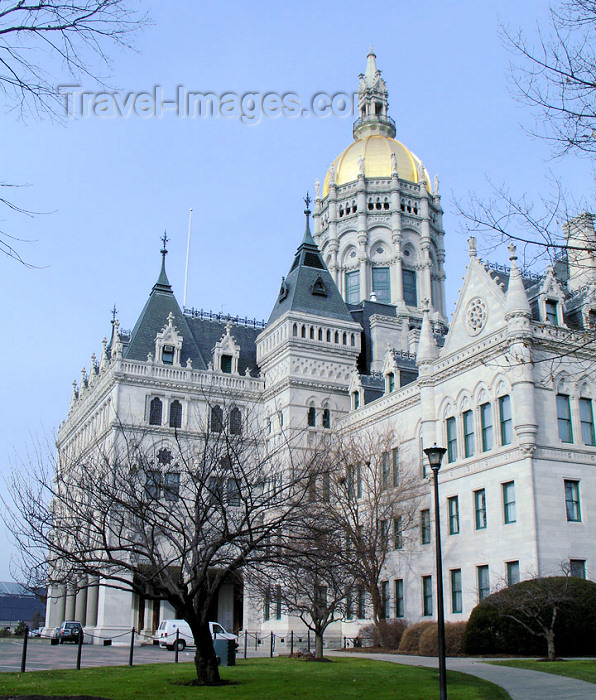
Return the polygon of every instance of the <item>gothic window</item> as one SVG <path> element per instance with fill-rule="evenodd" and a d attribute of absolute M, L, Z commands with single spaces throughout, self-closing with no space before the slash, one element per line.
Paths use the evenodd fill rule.
<path fill-rule="evenodd" d="M 343 345 L 347 345 L 347 335 L 344 331 L 342 339 Z"/>
<path fill-rule="evenodd" d="M 513 436 L 512 425 L 511 400 L 509 395 L 506 395 L 499 398 L 499 415 L 500 421 L 501 443 L 503 445 L 510 444 Z"/>
<path fill-rule="evenodd" d="M 330 410 L 329 408 L 325 408 L 323 409 L 322 422 L 323 428 L 330 428 Z"/>
<path fill-rule="evenodd" d="M 588 398 L 580 398 L 579 401 L 581 426 L 582 440 L 586 445 L 593 446 L 596 444 L 596 439 L 594 425 L 594 418 L 593 413 L 592 400 Z"/>
<path fill-rule="evenodd" d="M 327 342 L 331 342 L 331 331 L 329 330 L 327 330 L 327 332 L 326 336 Z"/>
<path fill-rule="evenodd" d="M 357 410 L 359 408 L 360 402 L 360 396 L 358 391 L 354 391 L 352 395 L 352 404 L 353 410 Z"/>
<path fill-rule="evenodd" d="M 162 402 L 157 396 L 150 402 L 150 414 L 149 421 L 150 425 L 161 425 L 162 421 Z"/>
<path fill-rule="evenodd" d="M 182 421 L 182 406 L 180 401 L 174 400 L 170 405 L 169 426 L 175 428 L 180 428 Z"/>
<path fill-rule="evenodd" d="M 339 333 L 337 330 L 335 333 L 335 343 L 338 344 L 339 344 Z"/>
<path fill-rule="evenodd" d="M 345 277 L 346 289 L 346 301 L 350 304 L 357 304 L 360 300 L 360 270 L 354 270 L 346 273 Z"/>
<path fill-rule="evenodd" d="M 403 298 L 407 306 L 417 306 L 416 274 L 415 271 L 405 269 L 402 271 L 403 291 Z"/>
<path fill-rule="evenodd" d="M 164 475 L 164 492 L 165 500 L 171 502 L 175 502 L 179 499 L 180 481 L 180 474 L 171 472 Z"/>
<path fill-rule="evenodd" d="M 240 435 L 242 431 L 242 419 L 241 412 L 238 408 L 233 406 L 230 412 L 229 425 L 230 434 L 235 435 Z"/>
<path fill-rule="evenodd" d="M 323 330 L 320 328 L 319 327 L 318 334 L 318 339 L 319 341 L 323 341 Z"/>
<path fill-rule="evenodd" d="M 223 409 L 218 405 L 211 408 L 210 425 L 210 430 L 213 432 L 222 432 L 224 427 L 223 422 Z"/>
<path fill-rule="evenodd" d="M 377 267 L 372 269 L 372 281 L 373 291 L 376 295 L 377 301 L 385 303 L 390 303 L 391 298 L 390 289 L 390 272 L 388 267 Z"/>
<path fill-rule="evenodd" d="M 311 325 L 309 332 L 309 336 L 311 340 L 314 340 L 315 335 L 315 331 L 313 327 Z"/>
<path fill-rule="evenodd" d="M 146 473 L 146 480 L 145 489 L 147 497 L 152 500 L 156 500 L 160 497 L 161 485 L 161 472 L 155 470 L 151 470 Z"/>
<path fill-rule="evenodd" d="M 490 403 L 483 403 L 480 407 L 481 430 L 482 436 L 482 452 L 492 449 L 493 445 L 493 428 L 492 407 Z"/>
<path fill-rule="evenodd" d="M 306 338 L 306 329 L 304 325 L 302 325 L 301 328 L 301 338 Z"/>
<path fill-rule="evenodd" d="M 295 322 L 293 325 L 292 333 L 295 338 L 298 334 L 297 324 Z"/>
<path fill-rule="evenodd" d="M 316 425 L 316 410 L 314 406 L 310 406 L 308 409 L 307 418 L 307 423 L 308 427 L 315 427 Z"/>
<path fill-rule="evenodd" d="M 569 396 L 562 394 L 558 394 L 556 398 L 557 406 L 558 426 L 559 436 L 562 442 L 571 443 L 573 442 L 573 434 L 571 416 Z"/>
<path fill-rule="evenodd" d="M 395 388 L 395 375 L 392 371 L 387 375 L 386 380 L 387 378 L 386 391 L 389 392 L 393 392 Z"/>

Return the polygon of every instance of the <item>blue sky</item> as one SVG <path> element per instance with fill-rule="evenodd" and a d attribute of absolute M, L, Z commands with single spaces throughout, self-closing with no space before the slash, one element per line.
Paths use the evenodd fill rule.
<path fill-rule="evenodd" d="M 303 233 L 303 195 L 317 177 L 322 181 L 330 163 L 351 141 L 352 117 L 265 117 L 252 125 L 235 118 L 181 118 L 172 113 L 160 117 L 76 117 L 60 123 L 0 113 L 2 181 L 29 184 L 12 194 L 18 205 L 43 213 L 32 218 L 0 212 L 3 226 L 15 235 L 37 241 L 22 248 L 23 255 L 41 269 L 29 269 L 1 258 L 5 338 L 0 369 L 4 409 L 0 429 L 3 474 L 39 440 L 50 439 L 67 413 L 72 384 L 110 330 L 110 309 L 115 302 L 122 327 L 131 329 L 159 273 L 160 237 L 166 229 L 170 239 L 167 272 L 182 303 L 189 208 L 194 210 L 188 306 L 266 319 Z M 532 127 L 530 112 L 513 101 L 506 82 L 510 56 L 498 36 L 499 22 L 534 32 L 537 21 L 544 23 L 548 7 L 545 1 L 431 0 L 421 3 L 380 0 L 375 4 L 351 1 L 286 3 L 225 1 L 219 2 L 146 2 L 153 23 L 135 36 L 135 52 L 115 49 L 110 82 L 121 94 L 152 92 L 157 84 L 169 100 L 179 85 L 189 91 L 221 93 L 295 93 L 305 105 L 315 93 L 354 93 L 371 41 L 389 90 L 390 113 L 397 123 L 397 137 L 420 157 L 431 174 L 440 177 L 446 236 L 449 312 L 453 309 L 467 256 L 466 234 L 454 211 L 454 200 L 465 200 L 470 192 L 487 196 L 487 177 L 497 184 L 506 183 L 514 193 L 536 195 L 547 187 L 548 171 L 561 178 L 576 198 L 592 198 L 593 178 L 589 162 L 571 159 L 551 161 L 548 146 L 527 136 L 520 126 Z M 9 579 L 10 547 L 0 532 L 0 579 Z M 86 77 L 79 82 L 87 92 L 104 91 Z M 71 77 L 55 73 L 55 84 L 72 84 Z"/>

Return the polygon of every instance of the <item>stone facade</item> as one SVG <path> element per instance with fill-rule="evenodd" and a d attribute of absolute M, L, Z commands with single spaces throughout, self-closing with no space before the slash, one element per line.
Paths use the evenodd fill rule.
<path fill-rule="evenodd" d="M 305 447 L 322 432 L 339 429 L 353 434 L 372 429 L 392 433 L 405 467 L 415 472 L 426 493 L 419 509 L 432 511 L 429 473 L 422 449 L 436 443 L 448 448 L 440 474 L 446 620 L 466 620 L 479 598 L 507 582 L 571 569 L 574 574 L 592 577 L 596 561 L 596 543 L 590 523 L 596 512 L 596 442 L 594 434 L 594 327 L 596 319 L 596 268 L 587 252 L 583 257 L 575 249 L 595 239 L 593 217 L 585 213 L 565 229 L 575 251 L 570 261 L 560 260 L 541 275 L 529 275 L 518 268 L 514 246 L 510 248 L 510 266 L 489 265 L 478 258 L 474 239 L 470 239 L 470 261 L 449 330 L 445 310 L 444 238 L 438 180 L 431 187 L 428 173 L 418 158 L 394 138 L 397 129 L 388 114 L 388 94 L 371 50 L 359 90 L 360 116 L 354 126 L 354 142 L 334 161 L 315 199 L 313 236 L 308 227 L 266 326 L 236 319 L 194 314 L 179 307 L 165 274 L 165 248 L 160 276 L 132 333 L 123 332 L 115 319 L 111 338 L 74 388 L 69 416 L 59 429 L 58 449 L 83 454 L 130 426 L 143 425 L 166 447 L 176 430 L 191 441 L 207 419 L 207 406 L 232 394 L 240 411 L 251 405 L 274 441 L 284 426 L 306 429 Z M 95 586 L 50 591 L 48 628 L 73 617 L 104 636 L 120 634 L 134 626 L 148 637 L 161 619 L 174 615 L 168 606 L 146 603 L 132 594 L 107 590 L 99 580 Z M 414 621 L 436 615 L 433 539 L 423 544 L 417 530 L 406 549 L 391 551 L 386 564 L 387 615 Z M 304 628 L 293 618 L 263 620 L 262 611 L 245 600 L 243 621 L 235 617 L 233 584 L 221 593 L 217 615 L 223 626 L 286 634 Z M 336 623 L 329 634 L 355 636 L 365 618 Z"/>

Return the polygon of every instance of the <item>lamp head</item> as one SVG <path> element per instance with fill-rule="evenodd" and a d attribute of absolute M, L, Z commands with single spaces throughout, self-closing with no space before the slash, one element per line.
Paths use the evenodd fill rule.
<path fill-rule="evenodd" d="M 426 448 L 423 450 L 427 457 L 432 471 L 436 474 L 440 469 L 442 461 L 444 455 L 447 450 L 443 447 L 438 447 L 435 443 L 432 447 Z"/>

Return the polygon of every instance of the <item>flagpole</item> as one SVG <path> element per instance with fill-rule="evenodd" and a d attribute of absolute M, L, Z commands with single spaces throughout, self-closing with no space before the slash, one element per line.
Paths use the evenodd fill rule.
<path fill-rule="evenodd" d="M 186 308 L 187 298 L 188 280 L 189 260 L 190 253 L 191 237 L 191 233 L 192 215 L 193 209 L 191 208 L 189 212 L 188 238 L 187 245 L 186 265 L 185 270 L 184 296 L 183 301 L 183 310 L 187 309 Z"/>

